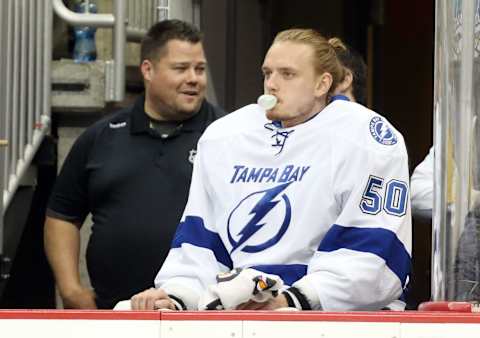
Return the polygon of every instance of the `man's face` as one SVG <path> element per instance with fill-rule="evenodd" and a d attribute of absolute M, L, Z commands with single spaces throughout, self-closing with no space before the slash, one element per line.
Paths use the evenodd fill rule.
<path fill-rule="evenodd" d="M 317 75 L 313 64 L 314 56 L 314 52 L 312 47 L 305 44 L 286 41 L 274 43 L 266 54 L 262 69 L 264 76 L 264 91 L 277 97 L 278 101 L 277 105 L 271 110 L 267 111 L 267 118 L 271 120 L 278 120 L 282 121 L 284 127 L 290 127 L 303 122 L 307 120 L 316 113 L 320 111 L 325 105 L 326 95 L 322 90 L 322 76 Z"/>
<path fill-rule="evenodd" d="M 158 60 L 145 60 L 142 64 L 142 72 L 145 80 L 146 98 L 146 110 L 152 110 L 156 117 L 166 120 L 185 120 L 197 113 L 204 99 L 207 79 L 206 74 L 206 60 L 202 44 L 179 40 L 170 40 L 164 47 Z"/>

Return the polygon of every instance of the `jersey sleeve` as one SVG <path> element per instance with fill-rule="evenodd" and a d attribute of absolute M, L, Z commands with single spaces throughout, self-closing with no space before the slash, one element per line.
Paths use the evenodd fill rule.
<path fill-rule="evenodd" d="M 431 210 L 433 207 L 433 194 L 434 168 L 434 152 L 432 147 L 428 154 L 425 158 L 415 169 L 412 175 L 411 180 L 411 188 L 412 208 L 418 210 Z"/>
<path fill-rule="evenodd" d="M 334 154 L 343 154 L 332 161 L 331 175 L 333 183 L 333 192 L 338 210 L 338 216 L 325 235 L 308 265 L 307 275 L 292 285 L 306 297 L 312 308 L 333 311 L 366 310 L 379 310 L 401 297 L 408 280 L 411 263 L 411 214 L 409 200 L 408 157 L 402 137 L 399 135 L 398 143 L 394 145 L 375 144 L 365 148 L 350 141 L 340 140 L 335 146 Z"/>
<path fill-rule="evenodd" d="M 200 140 L 198 147 L 198 151 L 195 159 L 188 201 L 185 210 L 174 237 L 169 254 L 155 279 L 155 287 L 164 289 L 167 293 L 181 300 L 184 304 L 186 309 L 193 310 L 198 309 L 198 301 L 201 294 L 210 284 L 216 283 L 216 275 L 221 272 L 231 271 L 233 265 L 229 255 L 216 229 L 213 213 L 214 203 L 208 189 L 209 181 L 205 170 L 207 163 L 205 163 L 205 148 Z"/>
<path fill-rule="evenodd" d="M 70 222 L 80 226 L 84 221 L 89 212 L 88 199 L 88 174 L 87 165 L 89 154 L 95 141 L 95 134 L 92 129 L 88 129 L 82 133 L 74 143 L 65 160 L 62 167 L 49 200 L 47 211 L 48 216 Z"/>

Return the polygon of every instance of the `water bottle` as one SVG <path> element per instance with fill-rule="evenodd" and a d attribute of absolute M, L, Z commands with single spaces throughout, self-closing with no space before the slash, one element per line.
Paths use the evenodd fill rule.
<path fill-rule="evenodd" d="M 83 63 L 90 62 L 96 60 L 97 55 L 96 53 L 95 36 L 96 28 L 88 26 L 79 26 L 74 28 L 74 45 L 73 56 L 74 62 L 79 63 Z M 75 4 L 74 8 L 75 12 L 82 13 L 97 13 L 97 7 L 95 3 L 91 0 L 83 0 Z"/>

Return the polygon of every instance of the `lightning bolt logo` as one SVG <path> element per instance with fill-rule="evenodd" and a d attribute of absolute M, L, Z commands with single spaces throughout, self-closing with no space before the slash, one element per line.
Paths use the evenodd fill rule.
<path fill-rule="evenodd" d="M 382 139 L 386 138 L 386 137 L 389 133 L 389 129 L 387 125 L 385 124 L 381 124 L 380 135 Z"/>
<path fill-rule="evenodd" d="M 279 230 L 275 236 L 261 244 L 253 246 L 244 246 L 241 251 L 248 252 L 256 252 L 261 251 L 277 243 L 286 231 L 290 222 L 291 216 L 291 206 L 287 196 L 283 194 L 280 199 L 275 200 L 279 194 L 285 190 L 292 182 L 288 182 L 270 189 L 253 193 L 244 198 L 233 210 L 229 217 L 227 227 L 229 240 L 232 247 L 231 253 L 237 249 L 262 228 L 266 224 L 261 222 L 264 217 L 283 200 L 286 207 L 285 217 Z M 237 235 L 241 237 L 236 242 L 231 234 L 230 223 L 231 225 L 232 216 L 245 201 L 259 194 L 264 194 L 251 210 L 248 215 L 252 216 L 248 222 Z"/>
<path fill-rule="evenodd" d="M 377 142 L 386 145 L 393 145 L 397 143 L 397 137 L 387 123 L 380 118 L 382 117 L 376 116 L 371 119 L 369 128 L 372 136 Z"/>

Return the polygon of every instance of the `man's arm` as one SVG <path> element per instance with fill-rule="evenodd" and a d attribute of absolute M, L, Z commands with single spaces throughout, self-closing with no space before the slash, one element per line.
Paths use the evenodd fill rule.
<path fill-rule="evenodd" d="M 80 282 L 79 271 L 79 258 L 80 236 L 79 227 L 73 223 L 47 216 L 46 219 L 44 233 L 44 244 L 47 257 L 54 273 L 57 285 L 64 304 L 64 308 L 81 309 L 96 309 L 94 292 L 90 289 L 83 287 Z"/>

